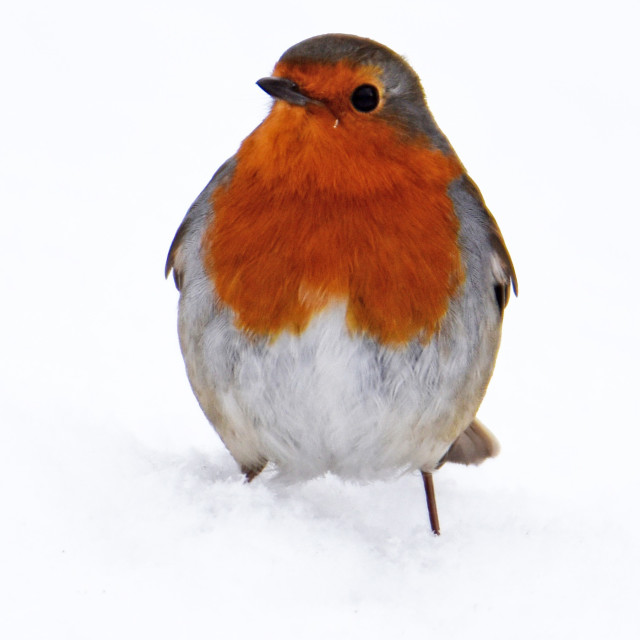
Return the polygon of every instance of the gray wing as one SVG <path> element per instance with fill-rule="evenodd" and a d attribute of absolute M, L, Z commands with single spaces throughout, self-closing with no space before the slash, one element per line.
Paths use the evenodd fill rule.
<path fill-rule="evenodd" d="M 453 184 L 450 192 L 456 211 L 461 223 L 461 242 L 467 257 L 467 275 L 484 293 L 488 304 L 494 296 L 501 317 L 508 302 L 510 289 L 517 295 L 518 287 L 514 266 L 497 223 L 489 211 L 477 186 L 465 173 Z M 497 455 L 500 447 L 496 437 L 475 417 L 465 430 L 460 434 L 440 461 L 438 467 L 447 462 L 462 464 L 479 464 L 484 460 Z"/>
<path fill-rule="evenodd" d="M 497 303 L 502 313 L 507 305 L 509 298 L 510 289 L 513 288 L 514 294 L 518 296 L 518 284 L 514 266 L 502 235 L 496 221 L 488 209 L 480 191 L 477 186 L 469 176 L 465 174 L 458 183 L 458 187 L 465 196 L 472 199 L 477 208 L 482 212 L 482 221 L 488 235 L 491 251 L 491 269 L 494 279 L 494 290 Z"/>
<path fill-rule="evenodd" d="M 165 266 L 165 278 L 173 271 L 175 285 L 178 290 L 182 289 L 184 278 L 184 244 L 190 241 L 194 231 L 201 228 L 203 220 L 212 215 L 210 200 L 212 192 L 224 181 L 229 179 L 235 167 L 235 156 L 228 160 L 218 169 L 205 188 L 199 195 L 189 209 L 178 229 L 170 246 Z"/>

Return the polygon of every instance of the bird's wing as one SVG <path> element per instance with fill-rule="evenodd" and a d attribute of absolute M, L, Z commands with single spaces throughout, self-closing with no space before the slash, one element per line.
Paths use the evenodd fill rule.
<path fill-rule="evenodd" d="M 495 298 L 501 314 L 508 303 L 510 288 L 518 295 L 518 286 L 514 266 L 497 223 L 487 207 L 477 185 L 464 173 L 454 186 L 452 196 L 459 216 L 467 224 L 463 240 L 474 255 L 474 260 L 482 259 L 484 266 L 489 260 L 486 285 L 493 286 Z M 497 438 L 475 417 L 468 426 L 452 444 L 440 461 L 438 467 L 447 462 L 463 464 L 479 464 L 486 459 L 498 455 L 500 448 Z"/>
<path fill-rule="evenodd" d="M 495 219 L 488 209 L 480 191 L 472 179 L 465 174 L 461 180 L 460 187 L 475 203 L 482 213 L 482 223 L 488 234 L 491 250 L 491 270 L 494 277 L 494 289 L 497 302 L 502 313 L 508 302 L 511 287 L 517 297 L 518 293 L 518 283 L 513 263 L 497 223 Z"/>
<path fill-rule="evenodd" d="M 167 257 L 165 265 L 165 278 L 168 277 L 172 270 L 175 284 L 177 289 L 181 290 L 182 286 L 183 274 L 182 269 L 177 266 L 178 258 L 183 242 L 190 225 L 191 218 L 189 217 L 190 209 L 180 225 L 172 241 Z"/>
<path fill-rule="evenodd" d="M 185 261 L 183 253 L 185 245 L 196 230 L 202 227 L 203 219 L 213 215 L 210 200 L 212 192 L 225 180 L 229 179 L 235 167 L 235 156 L 226 161 L 216 172 L 210 181 L 191 206 L 186 214 L 175 235 L 170 247 L 165 265 L 165 278 L 173 271 L 174 279 L 177 289 L 181 290 L 183 285 Z"/>

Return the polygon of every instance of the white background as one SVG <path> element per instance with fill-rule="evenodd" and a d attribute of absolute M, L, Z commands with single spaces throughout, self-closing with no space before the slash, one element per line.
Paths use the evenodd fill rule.
<path fill-rule="evenodd" d="M 117 0 L 103 4 L 65 1 L 4 3 L 0 17 L 0 286 L 0 635 L 4 638 L 639 638 L 638 449 L 638 162 L 640 95 L 638 87 L 637 2 L 541 1 L 536 3 L 449 1 L 224 3 Z M 183 214 L 213 173 L 265 115 L 271 100 L 255 86 L 286 48 L 307 37 L 327 32 L 353 33 L 377 39 L 407 57 L 421 77 L 433 114 L 481 189 L 502 229 L 516 266 L 522 294 L 508 306 L 498 368 L 479 415 L 501 439 L 503 453 L 480 468 L 445 467 L 436 477 L 443 536 L 429 535 L 419 476 L 360 486 L 330 477 L 291 487 L 274 486 L 267 476 L 247 487 L 190 393 L 178 347 L 175 326 L 177 291 L 162 278 L 166 251 Z"/>

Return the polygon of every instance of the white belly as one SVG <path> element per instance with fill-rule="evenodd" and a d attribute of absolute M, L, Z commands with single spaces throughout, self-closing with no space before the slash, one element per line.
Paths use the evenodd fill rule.
<path fill-rule="evenodd" d="M 250 465 L 263 458 L 276 463 L 282 475 L 298 478 L 312 477 L 330 471 L 345 477 L 369 478 L 416 468 L 432 470 L 453 441 L 475 415 L 492 369 L 498 340 L 481 337 L 496 333 L 491 327 L 463 328 L 455 309 L 449 315 L 448 330 L 425 346 L 416 341 L 403 349 L 382 347 L 368 337 L 351 335 L 346 328 L 344 305 L 337 305 L 315 317 L 301 336 L 284 333 L 274 341 L 251 339 L 234 327 L 228 310 L 213 314 L 213 297 L 198 286 L 181 299 L 180 328 L 181 343 L 191 385 L 203 409 L 238 463 Z"/>

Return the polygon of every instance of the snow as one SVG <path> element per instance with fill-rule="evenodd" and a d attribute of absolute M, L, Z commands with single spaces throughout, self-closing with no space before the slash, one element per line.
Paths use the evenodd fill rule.
<path fill-rule="evenodd" d="M 221 8 L 210 2 L 113 2 L 103 8 L 65 0 L 3 7 L 0 22 L 3 98 L 1 109 L 2 312 L 0 316 L 0 636 L 4 638 L 275 637 L 634 638 L 640 637 L 637 444 L 638 330 L 640 320 L 635 252 L 640 228 L 637 192 L 640 93 L 637 86 L 637 3 L 542 2 L 528 5 L 503 2 L 345 3 L 327 1 L 320 7 L 283 1 Z M 329 476 L 294 486 L 280 486 L 267 474 L 248 486 L 199 410 L 186 381 L 175 330 L 176 290 L 161 278 L 166 251 L 185 210 L 214 171 L 265 115 L 269 100 L 255 85 L 287 47 L 306 37 L 332 30 L 373 37 L 406 55 L 423 80 L 430 106 L 498 219 L 516 266 L 522 294 L 509 303 L 497 369 L 479 416 L 502 441 L 501 456 L 478 468 L 444 467 L 435 478 L 443 536 L 430 535 L 420 477 L 414 476 L 357 486 Z"/>

